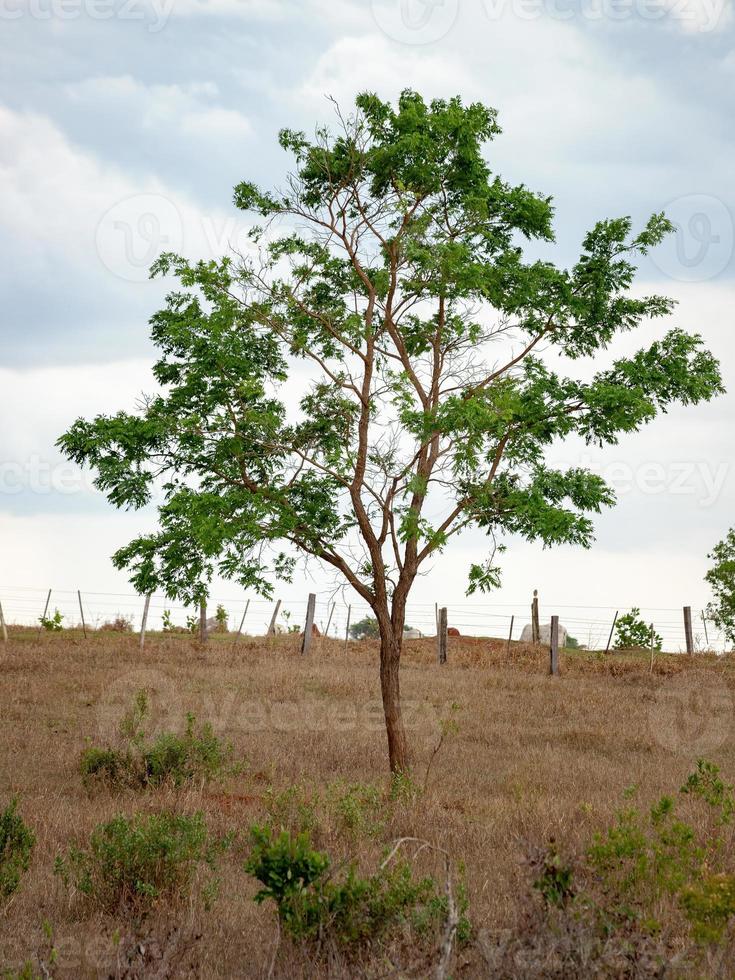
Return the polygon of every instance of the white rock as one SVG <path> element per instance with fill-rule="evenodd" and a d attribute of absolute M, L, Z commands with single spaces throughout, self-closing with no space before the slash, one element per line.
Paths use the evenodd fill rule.
<path fill-rule="evenodd" d="M 551 624 L 540 624 L 540 643 L 544 645 L 550 645 Z M 527 624 L 523 628 L 520 640 L 529 644 L 533 642 L 533 630 L 531 624 Z M 560 623 L 559 626 L 559 647 L 565 647 L 567 643 L 568 633 L 567 629 Z"/>

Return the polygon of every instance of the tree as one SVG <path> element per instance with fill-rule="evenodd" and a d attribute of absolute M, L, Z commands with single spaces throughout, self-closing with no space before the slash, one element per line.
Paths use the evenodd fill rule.
<path fill-rule="evenodd" d="M 707 615 L 724 634 L 730 643 L 735 643 L 735 529 L 730 529 L 724 540 L 718 543 L 708 557 L 715 565 L 706 573 L 705 579 L 712 589 L 714 600 L 708 604 Z"/>
<path fill-rule="evenodd" d="M 362 639 L 367 638 L 374 639 L 380 636 L 379 624 L 375 617 L 365 616 L 363 619 L 351 625 L 349 630 L 350 636 L 354 639 Z"/>
<path fill-rule="evenodd" d="M 648 649 L 653 641 L 654 650 L 661 651 L 663 639 L 640 617 L 640 608 L 634 607 L 630 612 L 620 616 L 617 620 L 616 627 L 616 636 L 615 649 L 629 650 L 641 648 Z"/>
<path fill-rule="evenodd" d="M 722 391 L 718 365 L 697 336 L 674 328 L 648 348 L 599 368 L 601 356 L 614 337 L 674 308 L 669 298 L 631 296 L 635 256 L 657 245 L 673 226 L 659 213 L 634 235 L 630 218 L 600 221 L 584 239 L 581 257 L 570 270 L 523 256 L 523 240 L 548 249 L 553 241 L 551 200 L 492 174 L 482 148 L 499 133 L 495 110 L 455 98 L 427 103 L 415 92 L 405 91 L 395 107 L 365 93 L 347 117 L 337 109 L 335 132 L 320 127 L 311 141 L 302 133 L 284 129 L 279 142 L 296 160 L 285 190 L 269 192 L 245 182 L 235 188 L 235 205 L 265 219 L 253 232 L 252 254 L 193 263 L 170 253 L 157 260 L 152 274 L 177 276 L 180 285 L 151 320 L 153 340 L 162 353 L 153 372 L 162 389 L 134 413 L 77 421 L 59 441 L 70 458 L 96 468 L 96 483 L 117 507 L 140 507 L 151 500 L 157 478 L 163 481 L 159 531 L 136 539 L 113 556 L 142 594 L 160 588 L 188 603 L 198 603 L 215 571 L 269 597 L 272 577 L 290 577 L 299 554 L 315 558 L 333 569 L 368 604 L 379 624 L 381 685 L 391 770 L 407 770 L 409 755 L 400 706 L 399 671 L 407 599 L 417 575 L 459 532 L 473 527 L 488 535 L 487 553 L 469 568 L 468 593 L 497 587 L 496 537 L 515 534 L 545 544 L 591 545 L 592 515 L 615 500 L 603 479 L 581 468 L 555 469 L 546 463 L 547 447 L 571 433 L 601 445 L 638 429 L 673 402 L 698 403 Z M 565 364 L 594 359 L 587 381 L 564 373 Z M 557 354 L 554 369 L 542 351 Z"/>

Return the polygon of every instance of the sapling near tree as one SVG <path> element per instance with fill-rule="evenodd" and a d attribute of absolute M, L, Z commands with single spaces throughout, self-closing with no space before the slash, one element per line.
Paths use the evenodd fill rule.
<path fill-rule="evenodd" d="M 705 581 L 710 585 L 714 598 L 707 606 L 707 615 L 723 633 L 728 642 L 735 643 L 735 528 L 731 528 L 724 539 L 716 545 L 708 558 L 714 563 L 705 576 Z"/>
<path fill-rule="evenodd" d="M 369 606 L 379 625 L 381 685 L 391 771 L 406 771 L 410 760 L 400 706 L 399 669 L 407 599 L 417 575 L 460 532 L 474 527 L 489 539 L 469 571 L 469 592 L 497 587 L 496 536 L 517 535 L 549 545 L 567 543 L 590 546 L 593 514 L 615 500 L 605 481 L 582 468 L 556 469 L 547 464 L 547 449 L 571 433 L 601 445 L 639 428 L 673 402 L 698 403 L 722 391 L 718 365 L 697 336 L 674 328 L 646 349 L 603 365 L 601 356 L 614 337 L 674 308 L 669 298 L 630 295 L 636 254 L 645 254 L 673 229 L 663 214 L 654 215 L 637 234 L 628 218 L 600 221 L 584 239 L 581 257 L 571 269 L 523 256 L 522 242 L 549 249 L 553 240 L 551 199 L 493 175 L 482 148 L 499 133 L 495 110 L 456 99 L 427 102 L 406 90 L 395 107 L 365 93 L 347 117 L 337 110 L 335 131 L 320 127 L 313 138 L 285 129 L 279 139 L 296 163 L 284 190 L 269 192 L 244 182 L 235 189 L 235 205 L 264 219 L 253 231 L 252 254 L 193 263 L 170 253 L 157 260 L 152 274 L 176 276 L 180 284 L 151 320 L 153 340 L 161 352 L 153 372 L 161 389 L 137 413 L 77 421 L 59 442 L 70 458 L 97 469 L 96 483 L 118 507 L 142 507 L 162 485 L 158 532 L 138 537 L 113 557 L 143 595 L 159 589 L 189 604 L 198 602 L 215 572 L 270 597 L 274 577 L 289 578 L 300 553 L 330 566 Z M 591 363 L 587 381 L 563 374 L 564 363 L 584 359 Z"/>

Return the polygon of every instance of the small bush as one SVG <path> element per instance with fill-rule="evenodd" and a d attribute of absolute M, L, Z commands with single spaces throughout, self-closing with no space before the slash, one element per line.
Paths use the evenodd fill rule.
<path fill-rule="evenodd" d="M 662 637 L 651 629 L 651 625 L 645 623 L 640 616 L 640 609 L 635 607 L 629 612 L 619 617 L 616 624 L 616 634 L 615 649 L 649 649 L 653 638 L 653 646 L 656 651 L 660 651 L 662 647 Z"/>
<path fill-rule="evenodd" d="M 192 781 L 210 781 L 224 773 L 232 750 L 217 737 L 208 723 L 197 727 L 195 716 L 188 714 L 185 734 L 163 733 L 152 739 L 148 738 L 143 727 L 148 713 L 148 701 L 145 692 L 141 690 L 136 696 L 133 704 L 122 720 L 120 730 L 124 743 L 121 748 L 107 747 L 90 747 L 83 751 L 80 761 L 80 771 L 86 785 L 104 784 L 110 787 L 154 787 L 167 783 L 177 787 Z"/>
<path fill-rule="evenodd" d="M 729 921 L 735 913 L 735 875 L 721 873 L 706 876 L 700 881 L 686 887 L 682 890 L 680 903 L 692 927 L 692 934 L 697 941 L 703 943 L 719 942 L 723 937 Z"/>
<path fill-rule="evenodd" d="M 114 620 L 104 622 L 99 629 L 103 631 L 129 634 L 133 632 L 133 624 L 131 618 L 118 614 Z"/>
<path fill-rule="evenodd" d="M 222 633 L 226 633 L 229 631 L 228 618 L 229 620 L 228 613 L 224 606 L 220 604 L 216 609 L 215 618 L 217 625 L 217 632 Z"/>
<path fill-rule="evenodd" d="M 63 631 L 63 623 L 64 617 L 57 608 L 52 616 L 44 615 L 39 618 L 39 622 L 45 631 L 50 632 L 59 632 Z"/>
<path fill-rule="evenodd" d="M 661 950 L 681 948 L 681 934 L 688 929 L 696 943 L 710 946 L 724 942 L 735 917 L 735 872 L 731 866 L 732 834 L 730 825 L 735 814 L 735 793 L 713 764 L 702 759 L 681 788 L 679 799 L 689 796 L 695 819 L 685 822 L 677 812 L 678 800 L 665 795 L 646 812 L 630 805 L 619 812 L 613 825 L 595 835 L 583 858 L 573 861 L 561 856 L 555 845 L 537 852 L 530 862 L 535 873 L 534 888 L 543 895 L 548 927 L 536 928 L 536 939 L 540 934 L 578 936 L 603 962 L 612 951 L 618 956 L 624 948 L 650 956 L 651 975 L 664 975 L 657 972 Z M 571 948 L 564 953 L 570 957 L 567 973 L 576 977 Z M 687 952 L 688 959 L 698 956 L 696 948 Z"/>
<path fill-rule="evenodd" d="M 291 938 L 299 940 L 333 940 L 337 945 L 350 946 L 375 941 L 401 926 L 408 926 L 419 932 L 438 925 L 446 914 L 446 898 L 440 895 L 431 876 L 414 881 L 410 865 L 404 861 L 384 868 L 367 878 L 360 875 L 353 864 L 340 874 L 331 870 L 331 862 L 327 854 L 313 849 L 307 832 L 293 836 L 285 831 L 276 837 L 270 828 L 255 826 L 251 830 L 252 850 L 245 868 L 264 885 L 255 896 L 255 902 L 274 900 L 282 928 Z"/>
<path fill-rule="evenodd" d="M 357 836 L 375 836 L 381 833 L 385 825 L 385 802 L 382 794 L 378 787 L 368 784 L 351 784 L 346 786 L 336 783 L 328 789 L 329 801 L 340 826 L 340 828 Z"/>
<path fill-rule="evenodd" d="M 163 812 L 148 815 L 118 816 L 93 830 L 87 849 L 70 849 L 65 856 L 57 856 L 54 870 L 68 889 L 76 891 L 87 897 L 99 908 L 109 911 L 122 906 L 144 912 L 162 898 L 169 903 L 185 899 L 191 894 L 196 873 L 203 863 L 210 869 L 210 876 L 202 891 L 207 905 L 216 891 L 216 858 L 228 841 L 213 841 L 210 837 L 202 814 L 189 816 Z"/>
<path fill-rule="evenodd" d="M 10 803 L 0 814 L 0 896 L 8 897 L 17 890 L 21 877 L 28 869 L 32 852 L 36 841 L 35 835 L 17 812 L 17 800 L 13 799 Z"/>

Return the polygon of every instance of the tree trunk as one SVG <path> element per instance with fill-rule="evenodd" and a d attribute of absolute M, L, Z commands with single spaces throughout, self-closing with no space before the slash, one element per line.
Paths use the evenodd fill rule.
<path fill-rule="evenodd" d="M 407 773 L 409 769 L 408 748 L 401 710 L 399 672 L 401 648 L 401 638 L 397 638 L 391 630 L 385 634 L 381 631 L 380 672 L 382 697 L 387 735 L 390 769 L 392 773 Z"/>

